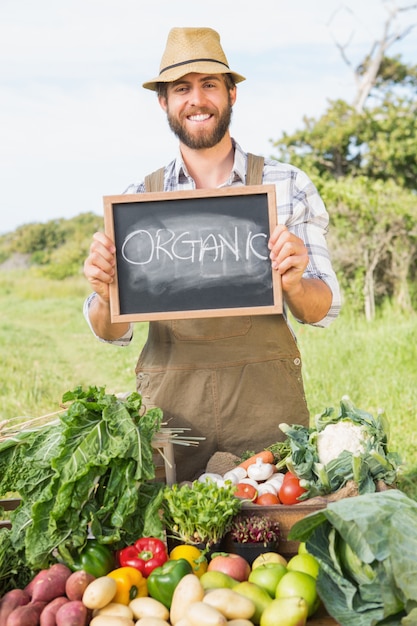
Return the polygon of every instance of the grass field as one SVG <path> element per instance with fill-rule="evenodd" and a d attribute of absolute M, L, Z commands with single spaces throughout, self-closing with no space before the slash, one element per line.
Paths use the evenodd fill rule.
<path fill-rule="evenodd" d="M 0 272 L 0 341 L 1 349 L 0 372 L 0 420 L 22 416 L 36 417 L 58 410 L 63 393 L 78 386 L 104 386 L 109 393 L 135 390 L 134 369 L 138 354 L 146 338 L 147 324 L 137 324 L 133 343 L 128 348 L 119 348 L 99 342 L 92 336 L 82 316 L 82 303 L 89 289 L 83 277 L 56 282 L 38 277 L 28 272 Z M 403 487 L 417 499 L 417 314 L 407 316 L 387 308 L 371 323 L 351 314 L 347 303 L 340 318 L 328 329 L 320 329 L 296 324 L 295 328 L 303 357 L 305 386 L 309 408 L 312 416 L 331 406 L 337 409 L 342 396 L 347 394 L 358 407 L 374 414 L 380 409 L 384 410 L 390 422 L 390 448 L 400 453 L 404 463 Z"/>

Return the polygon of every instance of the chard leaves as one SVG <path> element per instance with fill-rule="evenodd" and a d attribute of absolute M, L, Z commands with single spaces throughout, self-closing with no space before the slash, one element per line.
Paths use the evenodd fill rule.
<path fill-rule="evenodd" d="M 18 491 L 23 503 L 12 514 L 12 539 L 30 567 L 39 569 L 47 565 L 54 551 L 61 547 L 64 553 L 82 547 L 90 532 L 101 542 L 111 544 L 116 548 L 134 542 L 141 534 L 163 535 L 157 508 L 161 501 L 162 484 L 150 483 L 155 476 L 154 472 L 152 438 L 161 427 L 162 413 L 158 408 L 143 412 L 140 394 L 134 393 L 122 400 L 111 394 L 106 394 L 103 388 L 92 387 L 85 391 L 79 388 L 64 395 L 63 402 L 72 402 L 58 422 L 18 434 L 13 441 L 0 442 L 0 467 L 7 467 L 7 472 L 0 480 L 0 492 Z"/>

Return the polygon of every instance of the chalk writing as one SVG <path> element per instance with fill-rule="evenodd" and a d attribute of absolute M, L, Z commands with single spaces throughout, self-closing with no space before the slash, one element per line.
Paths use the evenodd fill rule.
<path fill-rule="evenodd" d="M 135 230 L 126 237 L 121 250 L 123 258 L 129 263 L 136 265 L 146 265 L 155 261 L 160 261 L 162 257 L 166 256 L 172 261 L 184 261 L 194 263 L 202 263 L 206 261 L 217 262 L 223 262 L 229 252 L 236 261 L 244 260 L 248 261 L 251 255 L 263 260 L 267 260 L 267 255 L 257 250 L 256 245 L 260 237 L 264 243 L 267 237 L 266 233 L 254 233 L 250 231 L 241 235 L 238 227 L 234 227 L 228 236 L 222 233 L 210 233 L 205 236 L 194 236 L 188 231 L 177 233 L 169 229 L 158 229 L 154 234 L 148 230 Z"/>

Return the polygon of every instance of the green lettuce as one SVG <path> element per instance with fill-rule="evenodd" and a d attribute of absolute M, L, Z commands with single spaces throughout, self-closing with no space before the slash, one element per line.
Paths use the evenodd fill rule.
<path fill-rule="evenodd" d="M 317 590 L 327 610 L 341 626 L 373 626 L 379 624 L 410 626 L 417 623 L 412 617 L 417 611 L 417 503 L 396 488 L 382 492 L 365 494 L 328 504 L 326 509 L 313 513 L 294 524 L 289 534 L 290 539 L 305 542 L 309 552 L 317 558 L 320 564 L 320 572 L 317 582 Z"/>

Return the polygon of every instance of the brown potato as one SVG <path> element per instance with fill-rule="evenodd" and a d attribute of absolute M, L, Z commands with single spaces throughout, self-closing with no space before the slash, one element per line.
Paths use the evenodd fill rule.
<path fill-rule="evenodd" d="M 43 570 L 37 574 L 30 585 L 32 594 L 32 602 L 41 601 L 48 603 L 57 597 L 65 595 L 65 590 L 66 582 L 72 572 L 67 566 L 58 563 L 53 565 L 48 570 Z"/>
<path fill-rule="evenodd" d="M 86 626 L 87 622 L 88 612 L 87 608 L 79 599 L 74 601 L 70 601 L 63 605 L 58 611 L 56 615 L 56 626 Z"/>
<path fill-rule="evenodd" d="M 69 601 L 67 597 L 61 596 L 56 598 L 46 605 L 42 612 L 40 616 L 40 626 L 56 626 L 56 615 L 61 606 Z"/>
<path fill-rule="evenodd" d="M 82 600 L 84 592 L 87 587 L 95 578 L 94 576 L 83 570 L 79 570 L 72 573 L 66 581 L 66 585 L 65 589 L 66 595 L 69 600 Z"/>

